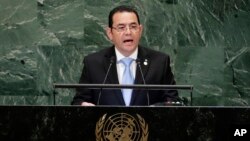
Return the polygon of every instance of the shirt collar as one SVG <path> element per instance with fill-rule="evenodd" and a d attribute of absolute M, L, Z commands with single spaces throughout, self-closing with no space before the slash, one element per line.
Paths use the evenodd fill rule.
<path fill-rule="evenodd" d="M 125 56 L 121 54 L 117 48 L 115 46 L 115 50 L 117 61 L 118 63 L 121 59 L 125 58 Z M 129 56 L 127 57 L 132 58 L 135 60 L 137 59 L 138 51 L 138 46 L 135 51 Z"/>

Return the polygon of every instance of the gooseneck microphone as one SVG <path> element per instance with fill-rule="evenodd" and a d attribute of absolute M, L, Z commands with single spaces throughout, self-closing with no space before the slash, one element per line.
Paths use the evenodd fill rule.
<path fill-rule="evenodd" d="M 136 60 L 137 66 L 138 64 L 139 69 L 143 82 L 144 85 L 146 85 L 146 83 L 142 70 L 141 65 L 141 61 L 138 57 Z M 147 101 L 148 107 L 150 105 L 149 94 L 148 89 L 147 91 Z"/>
<path fill-rule="evenodd" d="M 111 68 L 115 61 L 115 57 L 113 55 L 110 59 L 110 63 L 106 74 L 105 76 L 102 84 L 105 84 L 108 76 Z M 98 96 L 97 105 L 99 105 L 100 100 L 102 93 L 102 88 L 101 88 L 99 93 Z"/>

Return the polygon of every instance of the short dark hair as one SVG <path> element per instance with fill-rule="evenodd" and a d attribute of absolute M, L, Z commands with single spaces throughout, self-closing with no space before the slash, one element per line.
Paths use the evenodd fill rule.
<path fill-rule="evenodd" d="M 122 5 L 120 6 L 114 8 L 114 9 L 110 11 L 109 16 L 109 26 L 111 29 L 113 22 L 113 15 L 118 12 L 131 12 L 136 14 L 138 22 L 140 25 L 140 21 L 139 16 L 137 12 L 133 7 L 129 6 Z"/>

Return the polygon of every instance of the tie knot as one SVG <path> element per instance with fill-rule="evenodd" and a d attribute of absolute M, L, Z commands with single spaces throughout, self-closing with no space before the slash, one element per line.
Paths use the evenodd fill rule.
<path fill-rule="evenodd" d="M 133 61 L 133 58 L 126 57 L 126 58 L 121 59 L 121 62 L 127 67 L 129 67 Z"/>

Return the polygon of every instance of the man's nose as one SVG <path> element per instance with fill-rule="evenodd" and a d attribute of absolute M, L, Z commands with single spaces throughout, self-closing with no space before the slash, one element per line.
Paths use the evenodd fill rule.
<path fill-rule="evenodd" d="M 127 34 L 131 34 L 132 31 L 131 31 L 130 27 L 127 26 L 125 30 L 126 35 Z"/>

